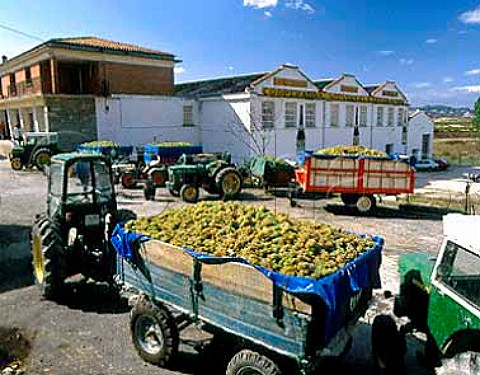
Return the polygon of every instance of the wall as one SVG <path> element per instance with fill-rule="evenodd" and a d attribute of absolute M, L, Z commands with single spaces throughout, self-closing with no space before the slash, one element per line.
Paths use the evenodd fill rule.
<path fill-rule="evenodd" d="M 421 157 L 422 145 L 422 135 L 426 134 L 430 134 L 431 136 L 430 148 L 428 157 L 432 157 L 433 151 L 433 143 L 434 127 L 433 123 L 427 115 L 426 116 L 423 112 L 416 115 L 409 120 L 408 129 L 408 148 L 410 153 L 415 149 L 419 150 L 419 157 Z"/>
<path fill-rule="evenodd" d="M 63 150 L 72 150 L 76 145 L 85 141 L 97 139 L 97 124 L 95 112 L 95 97 L 79 96 L 74 97 L 70 96 L 54 96 L 45 98 L 45 102 L 48 107 L 49 130 L 55 132 L 59 132 L 59 147 Z"/>
<path fill-rule="evenodd" d="M 172 95 L 174 90 L 174 77 L 173 68 L 133 65 L 108 62 L 109 63 L 99 63 L 98 68 L 98 79 L 97 86 L 101 86 L 103 79 L 108 80 L 109 94 L 127 94 L 150 95 Z"/>
<path fill-rule="evenodd" d="M 198 126 L 183 127 L 183 107 L 184 99 L 174 97 L 118 95 L 108 99 L 102 98 L 95 98 L 95 108 L 98 127 L 97 139 L 114 141 L 124 145 L 140 145 L 156 141 L 184 141 L 196 144 L 201 143 Z M 198 123 L 198 110 L 194 107 L 194 122 Z"/>

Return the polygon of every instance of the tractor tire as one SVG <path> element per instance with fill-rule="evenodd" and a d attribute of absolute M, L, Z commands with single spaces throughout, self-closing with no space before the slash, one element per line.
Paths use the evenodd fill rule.
<path fill-rule="evenodd" d="M 375 317 L 372 327 L 372 333 L 371 340 L 372 350 L 373 372 L 374 374 L 397 375 L 401 375 L 405 374 L 405 359 L 406 347 L 405 336 L 397 330 L 396 322 L 388 315 L 382 314 Z"/>
<path fill-rule="evenodd" d="M 240 173 L 236 169 L 231 167 L 227 167 L 219 171 L 215 177 L 215 182 L 219 190 L 222 197 L 227 198 L 236 198 L 240 192 L 242 187 L 242 179 Z"/>
<path fill-rule="evenodd" d="M 166 179 L 162 170 L 158 169 L 154 169 L 154 170 L 149 171 L 149 176 L 153 184 L 157 187 L 162 187 L 165 185 Z"/>
<path fill-rule="evenodd" d="M 43 171 L 45 168 L 45 166 L 50 164 L 51 155 L 51 151 L 47 148 L 43 147 L 36 150 L 31 160 L 33 165 L 40 171 Z"/>
<path fill-rule="evenodd" d="M 23 169 L 24 165 L 21 159 L 19 158 L 12 158 L 10 161 L 11 168 L 14 170 L 19 171 Z"/>
<path fill-rule="evenodd" d="M 43 297 L 47 299 L 52 299 L 56 297 L 60 291 L 63 283 L 63 275 L 64 270 L 60 258 L 64 246 L 60 229 L 56 223 L 47 218 L 44 218 L 34 223 L 31 233 L 31 248 L 33 260 L 33 266 L 35 281 L 39 286 Z"/>
<path fill-rule="evenodd" d="M 137 184 L 136 178 L 134 173 L 132 172 L 123 172 L 121 175 L 120 180 L 123 187 L 129 189 L 135 188 Z"/>
<path fill-rule="evenodd" d="M 245 374 L 260 375 L 282 375 L 281 371 L 277 365 L 269 358 L 256 352 L 249 350 L 240 350 L 230 361 L 227 366 L 226 375 L 241 375 Z"/>
<path fill-rule="evenodd" d="M 178 328 L 171 313 L 164 305 L 156 304 L 146 298 L 140 297 L 131 312 L 130 327 L 132 340 L 135 348 L 142 359 L 153 364 L 163 367 L 168 367 L 175 359 L 178 353 L 179 341 L 179 335 Z"/>
<path fill-rule="evenodd" d="M 183 201 L 187 202 L 188 203 L 195 203 L 198 201 L 199 195 L 199 190 L 197 186 L 189 184 L 184 184 L 186 185 L 183 185 L 180 191 L 180 195 Z"/>

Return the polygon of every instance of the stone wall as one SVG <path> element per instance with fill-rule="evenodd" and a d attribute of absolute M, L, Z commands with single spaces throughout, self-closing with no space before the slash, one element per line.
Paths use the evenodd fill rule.
<path fill-rule="evenodd" d="M 91 140 L 95 140 L 97 136 L 97 124 L 95 110 L 95 98 L 86 96 L 76 97 L 51 96 L 46 98 L 46 104 L 48 108 L 49 127 L 50 131 L 59 133 L 59 147 L 64 151 L 72 150 L 80 143 Z"/>

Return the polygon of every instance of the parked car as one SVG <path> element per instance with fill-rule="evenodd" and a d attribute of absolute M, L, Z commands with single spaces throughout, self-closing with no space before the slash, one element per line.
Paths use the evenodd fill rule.
<path fill-rule="evenodd" d="M 464 173 L 463 176 L 463 177 L 472 182 L 476 183 L 480 183 L 480 173 L 472 172 L 468 173 Z"/>
<path fill-rule="evenodd" d="M 442 170 L 443 171 L 448 169 L 450 165 L 446 159 L 435 159 L 434 162 L 438 164 L 438 170 Z"/>
<path fill-rule="evenodd" d="M 417 171 L 433 171 L 438 169 L 438 164 L 434 161 L 431 159 L 424 159 L 416 161 L 415 166 L 414 166 Z"/>

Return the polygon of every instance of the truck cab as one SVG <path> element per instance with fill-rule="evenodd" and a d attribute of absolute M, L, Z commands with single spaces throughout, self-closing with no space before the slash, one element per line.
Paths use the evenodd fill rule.
<path fill-rule="evenodd" d="M 396 316 L 406 316 L 411 319 L 404 331 L 418 330 L 427 334 L 426 356 L 437 362 L 442 358 L 451 358 L 466 352 L 480 352 L 480 234 L 480 216 L 470 216 L 458 214 L 449 214 L 443 218 L 444 239 L 437 257 L 433 259 L 424 254 L 407 254 L 401 258 L 400 263 L 401 282 L 400 293 L 395 299 L 394 312 Z"/>

